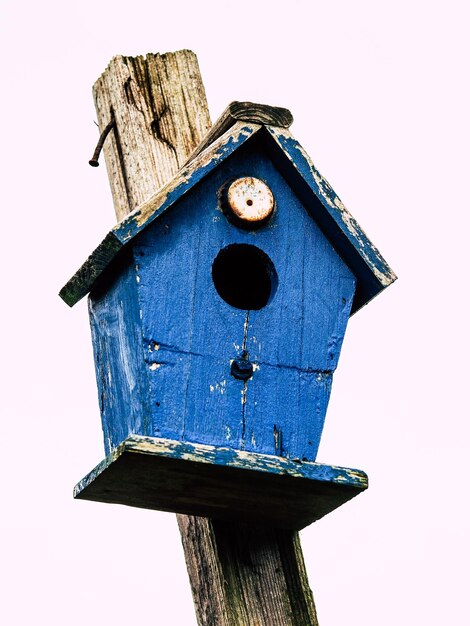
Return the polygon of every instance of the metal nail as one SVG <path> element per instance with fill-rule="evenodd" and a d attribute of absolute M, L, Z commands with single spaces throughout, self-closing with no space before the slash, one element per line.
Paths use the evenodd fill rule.
<path fill-rule="evenodd" d="M 92 157 L 89 161 L 89 164 L 94 167 L 98 167 L 99 163 L 98 159 L 103 146 L 105 140 L 110 131 L 115 127 L 115 121 L 113 116 L 111 120 L 105 127 L 100 136 L 96 147 Z"/>

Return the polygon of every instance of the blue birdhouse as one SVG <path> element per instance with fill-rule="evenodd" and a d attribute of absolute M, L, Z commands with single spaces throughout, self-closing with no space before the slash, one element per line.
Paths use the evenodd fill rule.
<path fill-rule="evenodd" d="M 75 497 L 216 517 L 265 520 L 283 527 L 302 528 L 368 487 L 364 472 L 315 463 L 335 371 L 349 317 L 395 280 L 395 275 L 289 131 L 291 117 L 288 111 L 264 107 L 264 120 L 254 119 L 249 106 L 237 105 L 237 116 L 225 114 L 183 169 L 151 199 L 116 225 L 61 292 L 62 298 L 72 306 L 87 292 L 106 457 L 76 488 Z"/>

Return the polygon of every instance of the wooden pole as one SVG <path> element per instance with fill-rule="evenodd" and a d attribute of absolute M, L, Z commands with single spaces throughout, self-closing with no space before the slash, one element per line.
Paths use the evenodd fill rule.
<path fill-rule="evenodd" d="M 298 533 L 293 531 L 275 529 L 264 526 L 255 527 L 237 523 L 230 523 L 198 517 L 178 515 L 178 519 L 199 626 L 318 626 L 312 594 L 308 584 Z"/>
<path fill-rule="evenodd" d="M 193 52 L 187 51 L 133 58 L 120 56 L 114 58 L 94 86 L 93 93 L 101 131 L 114 119 L 115 125 L 104 145 L 104 153 L 117 219 L 121 219 L 153 194 L 178 171 L 203 138 L 211 126 L 205 93 L 196 57 Z M 177 515 L 199 626 L 318 626 L 312 594 L 309 588 L 298 533 L 266 527 L 253 527 L 243 524 L 229 523 L 192 516 Z"/>
<path fill-rule="evenodd" d="M 211 127 L 205 92 L 195 54 L 187 50 L 159 55 L 150 53 L 145 57 L 114 57 L 92 89 L 101 132 L 114 117 L 115 126 L 104 145 L 104 153 L 116 214 L 118 221 L 150 197 L 179 170 Z"/>

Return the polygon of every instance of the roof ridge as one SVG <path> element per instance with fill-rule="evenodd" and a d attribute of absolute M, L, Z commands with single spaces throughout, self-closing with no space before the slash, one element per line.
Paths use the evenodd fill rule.
<path fill-rule="evenodd" d="M 232 101 L 226 108 L 193 152 L 185 163 L 185 165 L 190 162 L 212 143 L 230 129 L 236 122 L 240 121 L 284 128 L 289 128 L 293 122 L 293 116 L 289 109 L 245 101 Z"/>

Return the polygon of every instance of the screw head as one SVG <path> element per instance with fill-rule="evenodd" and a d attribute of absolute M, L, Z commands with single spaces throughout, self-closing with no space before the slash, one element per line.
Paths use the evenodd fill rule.
<path fill-rule="evenodd" d="M 237 358 L 232 361 L 231 366 L 231 375 L 235 378 L 239 380 L 247 381 L 252 377 L 254 369 L 252 363 L 246 358 Z"/>
<path fill-rule="evenodd" d="M 252 177 L 241 177 L 232 182 L 228 188 L 226 199 L 228 209 L 237 220 L 247 225 L 258 225 L 268 219 L 271 215 L 274 209 L 274 197 L 269 187 L 262 180 Z"/>

